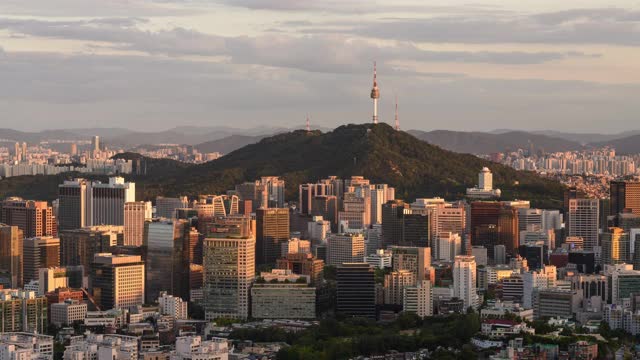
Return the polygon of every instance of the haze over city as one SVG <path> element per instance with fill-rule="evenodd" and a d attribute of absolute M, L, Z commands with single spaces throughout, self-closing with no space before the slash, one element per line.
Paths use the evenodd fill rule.
<path fill-rule="evenodd" d="M 314 125 L 325 128 L 368 121 L 372 63 L 377 60 L 381 92 L 379 121 L 393 123 L 394 97 L 398 96 L 403 129 L 441 129 L 485 131 L 495 129 L 546 130 L 611 133 L 637 129 L 639 70 L 640 13 L 634 1 L 428 1 L 365 1 L 145 0 L 115 1 L 93 0 L 5 0 L 0 3 L 0 127 L 31 131 L 61 128 L 114 127 L 151 131 L 168 129 L 178 125 L 211 126 L 232 124 L 242 128 L 264 125 L 290 127 L 303 124 L 308 113 Z"/>

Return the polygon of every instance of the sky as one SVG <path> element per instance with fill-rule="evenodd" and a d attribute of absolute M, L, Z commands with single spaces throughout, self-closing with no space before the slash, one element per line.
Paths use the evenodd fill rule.
<path fill-rule="evenodd" d="M 178 126 L 229 126 L 248 128 L 259 126 L 294 126 L 303 124 L 308 113 L 314 126 L 328 127 L 371 121 L 372 105 L 370 97 L 373 62 L 377 62 L 380 91 L 379 121 L 393 123 L 396 96 L 402 129 L 483 131 L 506 129 L 610 133 L 640 129 L 640 1 L 547 0 L 121 0 L 1 0 L 0 5 L 0 127 L 31 131 L 66 128 L 117 127 L 156 132 Z"/>

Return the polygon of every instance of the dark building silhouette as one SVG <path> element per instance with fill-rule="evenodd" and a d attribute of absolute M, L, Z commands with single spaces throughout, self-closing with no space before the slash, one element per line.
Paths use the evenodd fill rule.
<path fill-rule="evenodd" d="M 362 317 L 375 319 L 376 315 L 375 300 L 375 281 L 373 268 L 368 263 L 344 263 L 337 268 L 337 301 L 336 312 L 343 315 L 353 317 Z"/>

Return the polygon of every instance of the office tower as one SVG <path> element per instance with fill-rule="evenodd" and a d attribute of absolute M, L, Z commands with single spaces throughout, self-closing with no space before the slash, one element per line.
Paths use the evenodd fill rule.
<path fill-rule="evenodd" d="M 565 216 L 565 229 L 569 229 L 570 225 L 569 208 L 569 204 L 571 200 L 580 199 L 585 199 L 585 193 L 581 190 L 579 190 L 574 186 L 568 188 L 564 191 L 563 206 L 563 212 Z"/>
<path fill-rule="evenodd" d="M 58 267 L 60 264 L 60 242 L 59 238 L 49 237 L 36 237 L 32 238 L 26 238 L 23 242 L 23 256 L 24 266 L 23 264 L 24 283 L 27 283 L 32 280 L 38 280 L 39 278 L 38 272 L 40 268 Z"/>
<path fill-rule="evenodd" d="M 146 248 L 146 258 L 145 277 L 147 282 L 145 298 L 150 299 L 157 299 L 164 290 L 172 295 L 187 299 L 189 295 L 188 283 L 189 273 L 188 248 L 190 228 L 186 220 L 174 220 L 160 219 L 146 224 L 146 238 L 144 244 Z"/>
<path fill-rule="evenodd" d="M 623 229 L 625 232 L 630 233 L 632 229 L 636 229 L 640 228 L 640 215 L 632 214 L 628 208 L 625 211 L 614 216 L 615 222 L 615 226 Z M 602 229 L 606 230 L 607 228 Z"/>
<path fill-rule="evenodd" d="M 291 253 L 277 260 L 276 264 L 276 268 L 279 269 L 291 270 L 293 273 L 308 276 L 311 284 L 315 285 L 318 284 L 322 277 L 322 273 L 324 266 L 324 261 L 316 258 L 312 254 L 300 253 L 291 254 Z"/>
<path fill-rule="evenodd" d="M 268 177 L 261 177 L 260 184 L 263 185 L 267 194 L 268 203 L 266 204 L 262 203 L 262 207 L 271 207 L 280 208 L 284 207 L 285 189 L 285 181 L 276 176 L 270 176 Z"/>
<path fill-rule="evenodd" d="M 375 285 L 374 270 L 368 263 L 345 263 L 338 266 L 336 277 L 337 281 L 336 302 L 336 312 L 345 316 L 354 317 L 364 317 L 374 319 L 376 318 L 375 300 Z"/>
<path fill-rule="evenodd" d="M 322 216 L 314 216 L 308 224 L 307 230 L 308 232 L 309 238 L 313 243 L 317 244 L 325 242 L 328 235 L 331 234 L 331 224 L 328 220 L 324 220 Z"/>
<path fill-rule="evenodd" d="M 336 266 L 345 263 L 350 263 L 363 262 L 365 254 L 365 242 L 363 234 L 331 234 L 327 239 L 327 264 Z"/>
<path fill-rule="evenodd" d="M 1 278 L 2 285 L 7 288 L 20 288 L 23 284 L 23 232 L 16 226 L 11 226 L 0 223 L 0 272 L 2 272 Z"/>
<path fill-rule="evenodd" d="M 344 221 L 348 222 L 349 229 L 359 230 L 360 229 L 364 229 L 370 226 L 370 197 L 358 196 L 357 192 L 345 192 L 342 203 L 342 210 L 338 212 L 338 222 Z"/>
<path fill-rule="evenodd" d="M 451 204 L 446 204 L 441 206 L 437 206 L 433 211 L 428 214 L 432 217 L 431 224 L 431 234 L 432 238 L 443 232 L 447 232 L 456 233 L 461 235 L 466 233 L 466 209 L 462 206 L 448 206 Z"/>
<path fill-rule="evenodd" d="M 401 270 L 399 271 L 394 271 L 384 276 L 384 304 L 391 305 L 403 305 L 404 287 L 416 285 L 416 274 L 407 270 Z"/>
<path fill-rule="evenodd" d="M 123 243 L 123 228 L 120 226 L 96 226 L 92 227 L 86 227 L 81 229 L 61 231 L 59 235 L 60 241 L 60 262 L 62 266 L 71 266 L 82 265 L 87 271 L 92 262 L 95 254 L 110 251 L 112 247 Z"/>
<path fill-rule="evenodd" d="M 431 282 L 427 280 L 419 281 L 417 285 L 404 287 L 403 302 L 403 312 L 411 312 L 422 318 L 433 315 L 433 300 Z"/>
<path fill-rule="evenodd" d="M 70 147 L 69 152 L 71 156 L 76 156 L 78 153 L 77 144 L 75 143 L 70 143 Z"/>
<path fill-rule="evenodd" d="M 281 248 L 281 244 L 289 240 L 289 208 L 261 208 L 256 210 L 256 264 L 274 264 L 279 256 Z"/>
<path fill-rule="evenodd" d="M 479 266 L 487 266 L 488 264 L 487 250 L 485 247 L 477 246 L 473 246 L 472 249 L 471 255 L 475 257 L 476 263 Z"/>
<path fill-rule="evenodd" d="M 124 208 L 124 246 L 142 246 L 144 239 L 145 222 L 151 218 L 150 213 L 151 202 L 129 202 L 125 203 Z"/>
<path fill-rule="evenodd" d="M 591 250 L 598 245 L 598 224 L 599 204 L 597 199 L 569 199 L 569 210 L 567 219 L 569 221 L 568 236 L 575 236 L 582 237 L 584 241 L 584 248 L 587 250 Z"/>
<path fill-rule="evenodd" d="M 494 257 L 493 260 L 494 264 L 498 265 L 499 264 L 506 264 L 506 247 L 503 245 L 495 245 L 493 248 Z"/>
<path fill-rule="evenodd" d="M 409 205 L 401 200 L 394 200 L 388 202 L 382 206 L 382 231 L 383 245 L 386 247 L 390 245 L 398 245 L 402 243 L 403 237 L 403 219 L 405 211 L 409 209 Z"/>
<path fill-rule="evenodd" d="M 487 248 L 491 259 L 495 258 L 492 252 L 494 245 L 505 245 L 506 254 L 515 255 L 518 245 L 518 209 L 499 202 L 482 202 L 476 201 L 471 204 L 471 221 L 472 241 L 473 245 L 483 246 Z"/>
<path fill-rule="evenodd" d="M 630 299 L 632 295 L 640 292 L 640 271 L 634 270 L 631 264 L 617 264 L 617 265 L 604 266 L 604 274 L 607 278 L 607 282 L 608 302 L 614 304 L 623 305 L 626 299 Z"/>
<path fill-rule="evenodd" d="M 549 248 L 541 242 L 537 242 L 533 243 L 529 243 L 519 246 L 519 255 L 527 260 L 528 267 L 533 270 L 541 269 L 545 264 L 549 264 L 549 256 L 548 254 Z"/>
<path fill-rule="evenodd" d="M 453 269 L 454 297 L 457 297 L 463 300 L 465 309 L 470 307 L 477 308 L 478 304 L 478 298 L 476 288 L 476 264 L 474 256 L 466 256 L 460 255 L 455 257 Z"/>
<path fill-rule="evenodd" d="M 433 280 L 431 262 L 431 249 L 427 247 L 412 247 L 394 246 L 391 247 L 392 257 L 393 271 L 407 270 L 416 274 L 416 281 L 429 280 Z"/>
<path fill-rule="evenodd" d="M 306 215 L 310 215 L 312 211 L 312 200 L 316 193 L 316 189 L 315 184 L 299 184 L 299 199 L 298 206 L 301 214 Z"/>
<path fill-rule="evenodd" d="M 60 288 L 87 288 L 88 286 L 86 274 L 85 270 L 83 266 L 68 266 L 66 267 L 60 267 L 38 268 L 38 277 L 37 277 L 39 288 L 38 294 L 42 295 Z"/>
<path fill-rule="evenodd" d="M 156 199 L 156 217 L 161 218 L 165 218 L 170 219 L 175 218 L 176 209 L 185 208 L 189 207 L 189 203 L 186 196 L 174 198 L 158 196 Z"/>
<path fill-rule="evenodd" d="M 22 157 L 23 161 L 27 162 L 27 144 L 28 143 L 24 142 L 22 144 L 22 150 L 21 148 L 22 153 Z"/>
<path fill-rule="evenodd" d="M 518 223 L 520 232 L 525 231 L 537 231 L 542 229 L 542 224 L 543 210 L 539 209 L 523 208 L 518 208 Z"/>
<path fill-rule="evenodd" d="M 0 312 L 2 316 L 0 319 L 0 332 L 5 333 L 15 332 L 34 333 L 46 333 L 48 322 L 47 311 L 47 299 L 43 296 L 36 296 L 34 292 L 12 289 L 0 290 Z M 33 347 L 32 343 L 29 347 Z"/>
<path fill-rule="evenodd" d="M 53 209 L 44 201 L 40 201 L 24 200 L 20 198 L 13 197 L 5 200 L 0 204 L 0 223 L 4 223 L 8 225 L 16 226 L 22 230 L 25 237 L 32 237 L 51 236 L 55 235 L 54 231 L 55 227 L 54 224 Z"/>
<path fill-rule="evenodd" d="M 324 219 L 330 222 L 333 231 L 337 231 L 338 207 L 338 198 L 333 195 L 323 195 L 319 196 L 314 196 L 312 199 L 312 203 L 311 216 L 320 216 Z"/>
<path fill-rule="evenodd" d="M 251 201 L 252 207 L 251 212 L 255 212 L 258 208 L 263 207 L 268 207 L 268 204 L 265 187 L 258 181 L 252 182 L 246 182 L 235 186 L 235 191 L 239 197 L 240 201 L 244 201 L 248 200 Z M 245 208 L 245 213 L 247 210 Z"/>
<path fill-rule="evenodd" d="M 94 158 L 96 153 L 100 152 L 100 137 L 98 136 L 93 136 L 92 139 L 91 145 L 93 153 L 94 153 Z"/>
<path fill-rule="evenodd" d="M 87 192 L 90 187 L 90 183 L 84 179 L 77 179 L 70 181 L 66 181 L 58 186 L 58 231 L 79 229 L 89 225 L 91 221 L 89 217 L 90 194 Z"/>
<path fill-rule="evenodd" d="M 402 241 L 397 245 L 406 246 L 410 246 L 427 247 L 431 246 L 430 225 L 429 215 L 417 214 L 413 214 L 409 212 L 403 214 L 402 235 Z"/>
<path fill-rule="evenodd" d="M 622 213 L 624 209 L 630 209 L 633 214 L 640 215 L 640 182 L 618 181 L 610 181 L 610 214 L 615 215 Z"/>
<path fill-rule="evenodd" d="M 243 237 L 244 236 L 220 233 L 221 238 L 206 238 L 204 244 L 204 286 L 203 286 L 205 318 L 210 321 L 220 317 L 246 319 L 249 315 L 249 302 L 250 288 L 255 275 L 255 237 L 251 236 Z"/>
<path fill-rule="evenodd" d="M 435 256 L 437 260 L 443 261 L 452 262 L 456 256 L 462 254 L 462 240 L 458 233 L 456 234 L 448 232 L 439 234 L 436 241 L 436 252 Z"/>
<path fill-rule="evenodd" d="M 141 305 L 145 303 L 145 266 L 140 256 L 124 255 L 114 255 L 110 253 L 101 253 L 95 255 L 91 268 L 90 287 L 94 298 L 97 304 L 103 309 L 125 309 L 129 307 Z"/>
<path fill-rule="evenodd" d="M 309 287 L 307 278 L 298 274 L 293 273 L 289 270 L 276 269 L 269 272 L 261 272 L 258 280 L 253 285 L 251 289 L 252 318 L 263 319 L 314 319 L 316 316 L 316 291 L 315 287 Z"/>
<path fill-rule="evenodd" d="M 584 241 L 582 237 L 570 236 L 569 236 L 565 238 L 564 246 L 565 245 L 570 250 L 583 250 L 584 248 Z"/>
<path fill-rule="evenodd" d="M 610 227 L 607 232 L 601 234 L 602 262 L 603 265 L 612 265 L 632 262 L 631 251 L 631 245 L 629 233 L 624 231 L 624 229 L 616 227 Z"/>
<path fill-rule="evenodd" d="M 91 196 L 90 200 L 91 204 L 90 210 L 91 214 L 91 225 L 124 225 L 124 205 L 128 202 L 135 202 L 135 183 L 127 182 L 121 177 L 110 177 L 107 185 L 95 180 L 91 185 Z"/>
<path fill-rule="evenodd" d="M 194 203 L 193 208 L 197 211 L 199 220 L 207 220 L 217 216 L 226 216 L 237 215 L 239 212 L 239 198 L 235 195 L 201 195 L 196 203 Z"/>

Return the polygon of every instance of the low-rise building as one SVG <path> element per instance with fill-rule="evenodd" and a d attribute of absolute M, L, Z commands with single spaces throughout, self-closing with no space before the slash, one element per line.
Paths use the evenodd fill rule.
<path fill-rule="evenodd" d="M 53 348 L 54 342 L 52 336 L 42 335 L 20 332 L 9 332 L 0 334 L 0 358 L 4 360 L 53 360 Z"/>
<path fill-rule="evenodd" d="M 214 338 L 208 341 L 202 341 L 201 336 L 188 336 L 186 337 L 179 337 L 176 341 L 176 349 L 171 353 L 170 358 L 172 360 L 228 360 L 229 354 L 227 339 L 221 338 Z"/>
<path fill-rule="evenodd" d="M 87 315 L 87 304 L 78 302 L 77 300 L 68 299 L 61 303 L 51 304 L 50 319 L 51 323 L 58 327 L 74 324 L 76 322 L 83 322 Z"/>
<path fill-rule="evenodd" d="M 72 338 L 64 353 L 63 360 L 138 360 L 138 338 L 133 336 L 117 335 L 89 334 L 85 336 L 77 336 Z"/>
<path fill-rule="evenodd" d="M 510 320 L 502 319 L 486 319 L 482 321 L 481 330 L 482 334 L 491 338 L 504 338 L 509 336 L 516 335 L 523 333 L 527 333 L 534 334 L 535 332 L 534 328 L 530 328 L 523 322 L 518 322 Z"/>
<path fill-rule="evenodd" d="M 311 319 L 316 317 L 316 288 L 308 285 L 309 277 L 293 274 L 288 270 L 274 270 L 270 273 L 263 272 L 251 289 L 252 317 L 259 319 Z"/>

